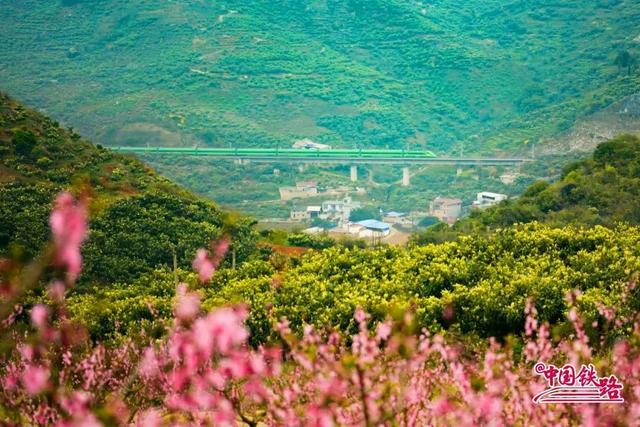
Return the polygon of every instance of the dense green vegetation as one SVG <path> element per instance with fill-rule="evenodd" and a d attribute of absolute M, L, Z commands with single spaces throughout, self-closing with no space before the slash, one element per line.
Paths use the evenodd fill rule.
<path fill-rule="evenodd" d="M 466 237 L 457 242 L 408 248 L 388 247 L 369 249 L 335 247 L 318 252 L 311 252 L 281 271 L 279 262 L 252 261 L 238 271 L 224 270 L 215 275 L 210 284 L 198 287 L 207 308 L 243 301 L 251 308 L 248 324 L 252 331 L 252 342 L 262 342 L 273 338 L 273 321 L 286 316 L 298 332 L 307 323 L 326 328 L 354 332 L 353 312 L 357 306 L 372 314 L 374 322 L 405 311 L 416 311 L 419 326 L 435 330 L 443 328 L 484 336 L 500 336 L 520 332 L 524 322 L 524 305 L 527 298 L 532 296 L 541 318 L 555 324 L 566 318 L 566 293 L 574 289 L 583 291 L 577 302 L 589 320 L 600 319 L 596 304 L 603 303 L 629 313 L 640 308 L 640 295 L 637 289 L 623 302 L 622 290 L 634 271 L 640 271 L 640 229 L 633 227 L 583 229 L 570 227 L 555 229 L 540 225 L 509 228 L 488 236 Z M 92 333 L 101 338 L 116 338 L 146 325 L 153 330 L 154 312 L 162 319 L 169 318 L 175 280 L 169 270 L 153 272 L 130 284 L 103 288 L 70 300 L 70 310 L 88 323 Z M 179 277 L 195 285 L 195 276 L 181 271 Z"/>
<path fill-rule="evenodd" d="M 38 253 L 47 237 L 47 214 L 52 196 L 61 188 L 71 187 L 80 192 L 93 185 L 91 231 L 83 250 L 86 271 L 68 301 L 71 315 L 87 324 L 93 338 L 119 341 L 131 333 L 161 334 L 174 302 L 176 279 L 200 290 L 205 308 L 243 302 L 251 308 L 248 323 L 254 344 L 274 339 L 273 323 L 284 315 L 298 332 L 306 322 L 324 328 L 354 332 L 353 311 L 358 306 L 371 313 L 373 322 L 413 310 L 420 327 L 483 336 L 501 336 L 522 331 L 525 299 L 533 298 L 541 319 L 560 325 L 567 314 L 566 293 L 576 288 L 582 292 L 577 303 L 589 320 L 600 319 L 599 303 L 631 312 L 640 308 L 638 290 L 626 285 L 640 269 L 640 231 L 636 226 L 612 225 L 617 219 L 636 223 L 639 140 L 626 135 L 599 146 L 593 157 L 566 167 L 562 180 L 555 184 L 534 184 L 518 202 L 475 215 L 466 223 L 471 234 L 446 243 L 365 249 L 354 242 L 340 246 L 328 237 L 264 232 L 264 237 L 278 243 L 315 249 L 300 257 L 300 251 L 274 252 L 255 243 L 257 236 L 247 219 L 224 214 L 215 207 L 159 177 L 136 160 L 95 147 L 42 116 L 3 96 L 0 117 L 3 125 L 0 140 L 3 153 L 2 180 L 2 254 L 18 258 Z M 238 268 L 221 268 L 209 283 L 199 284 L 190 266 L 195 250 L 224 233 L 234 242 L 225 262 L 229 266 L 232 253 L 240 262 Z M 550 222 L 515 226 L 483 219 L 502 215 L 495 212 L 523 204 L 538 208 L 543 216 L 530 218 Z M 600 208 L 601 221 L 582 215 L 592 207 Z M 555 200 L 554 209 L 543 210 L 542 201 Z M 506 225 L 500 231 L 487 231 L 486 226 Z M 172 270 L 173 252 L 179 268 Z M 611 227 L 587 227 L 599 222 Z"/>
<path fill-rule="evenodd" d="M 525 299 L 533 298 L 541 318 L 552 323 L 562 322 L 566 314 L 566 292 L 579 289 L 578 304 L 590 321 L 599 319 L 598 305 L 618 306 L 620 310 L 632 312 L 640 308 L 638 290 L 633 290 L 629 298 L 623 296 L 626 284 L 640 268 L 640 232 L 636 226 L 614 225 L 618 220 L 638 224 L 640 141 L 632 136 L 621 136 L 598 147 L 592 157 L 566 166 L 561 180 L 553 184 L 536 182 L 517 200 L 476 214 L 451 229 L 443 223 L 414 239 L 415 245 L 409 248 L 385 247 L 374 249 L 334 247 L 289 261 L 277 258 L 249 263 L 240 272 L 222 272 L 200 290 L 209 308 L 230 301 L 244 301 L 251 306 L 250 325 L 255 343 L 272 338 L 272 322 L 284 315 L 298 331 L 307 322 L 323 328 L 353 329 L 352 312 L 360 306 L 373 315 L 373 320 L 380 320 L 391 314 L 415 310 L 420 326 L 436 330 L 443 328 L 470 334 L 502 336 L 522 331 Z M 85 316 L 96 319 L 103 337 L 121 336 L 131 327 L 140 327 L 138 322 L 122 323 L 117 331 L 102 317 L 130 310 L 150 310 L 132 289 L 144 289 L 135 284 L 111 292 L 124 295 L 115 309 L 81 301 L 71 307 L 93 307 Z M 315 238 L 292 234 L 287 237 L 286 243 L 320 249 L 331 245 Z M 154 272 L 156 279 L 169 290 L 173 279 L 168 273 Z M 550 224 L 510 225 L 539 219 Z M 157 301 L 160 306 L 168 307 L 171 293 Z M 109 301 L 105 294 L 82 297 Z M 453 238 L 457 241 L 426 244 Z M 151 292 L 149 301 L 155 301 L 156 294 Z"/>
<path fill-rule="evenodd" d="M 208 245 L 210 241 L 226 233 L 234 237 L 232 252 L 236 253 L 238 263 L 248 259 L 256 250 L 255 245 L 256 233 L 251 230 L 252 221 L 222 213 L 213 203 L 203 200 L 163 178 L 134 158 L 115 154 L 108 150 L 92 145 L 73 132 L 62 128 L 56 123 L 0 94 L 0 149 L 2 153 L 0 171 L 0 256 L 10 255 L 18 259 L 26 259 L 38 255 L 48 240 L 48 216 L 54 195 L 63 189 L 70 189 L 88 196 L 92 213 L 90 238 L 83 248 L 86 264 L 81 281 L 83 285 L 98 283 L 107 284 L 134 280 L 141 274 L 162 266 L 172 266 L 174 252 L 178 266 L 188 268 L 197 249 Z"/>
<path fill-rule="evenodd" d="M 0 36 L 11 43 L 0 43 L 0 87 L 81 130 L 99 144 L 134 144 L 236 146 L 289 146 L 296 139 L 307 137 L 341 147 L 431 148 L 439 153 L 528 154 L 531 144 L 564 131 L 578 119 L 640 89 L 637 61 L 640 51 L 636 42 L 640 5 L 625 0 L 557 1 L 492 0 L 476 3 L 448 0 L 429 5 L 411 0 L 279 1 L 154 2 L 146 0 L 70 1 L 0 0 Z M 203 195 L 263 217 L 286 216 L 288 205 L 275 203 L 278 185 L 291 185 L 297 177 L 294 168 L 277 165 L 284 173 L 275 178 L 272 165 L 234 168 L 227 163 L 193 159 L 147 159 L 159 172 Z M 371 198 L 388 210 L 421 206 L 440 193 L 469 200 L 479 189 L 517 194 L 523 186 L 507 187 L 498 182 L 500 171 L 458 176 L 450 169 L 414 170 L 413 188 L 401 189 L 399 170 L 377 167 L 373 177 L 382 186 L 368 185 Z M 315 177 L 331 186 L 348 180 L 345 171 L 310 169 L 305 178 Z"/>
<path fill-rule="evenodd" d="M 181 130 L 185 143 L 197 140 L 214 145 L 289 145 L 294 138 L 311 137 L 331 144 L 399 147 L 428 145 L 439 150 L 450 150 L 456 141 L 466 141 L 467 150 L 480 151 L 517 146 L 527 139 L 548 136 L 570 125 L 576 117 L 604 106 L 638 89 L 638 74 L 628 77 L 629 60 L 639 54 L 635 44 L 640 8 L 636 3 L 611 0 L 540 2 L 490 0 L 477 5 L 451 0 L 432 5 L 403 0 L 345 1 L 224 1 L 185 3 L 160 3 L 141 0 L 22 2 L 1 1 L 2 37 L 13 41 L 0 47 L 4 62 L 0 77 L 9 90 L 77 125 L 99 142 L 144 144 L 150 138 L 162 143 L 181 143 L 175 132 Z M 630 58 L 617 58 L 626 51 Z M 94 84 L 89 94 L 85 84 Z"/>

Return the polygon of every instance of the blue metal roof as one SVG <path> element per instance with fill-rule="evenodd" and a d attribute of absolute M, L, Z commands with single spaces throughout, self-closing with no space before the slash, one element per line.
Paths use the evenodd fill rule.
<path fill-rule="evenodd" d="M 368 219 L 370 220 L 365 220 L 357 222 L 357 224 L 361 225 L 366 228 L 370 229 L 379 230 L 385 231 L 390 229 L 390 225 L 387 223 L 372 219 Z"/>
<path fill-rule="evenodd" d="M 390 211 L 392 212 L 388 212 L 385 216 L 390 217 L 401 217 L 406 215 L 406 214 L 402 212 Z"/>

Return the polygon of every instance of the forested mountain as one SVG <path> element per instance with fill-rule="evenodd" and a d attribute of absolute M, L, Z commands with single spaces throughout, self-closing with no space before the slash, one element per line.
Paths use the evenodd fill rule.
<path fill-rule="evenodd" d="M 473 3 L 449 0 L 429 4 L 412 0 L 200 1 L 193 2 L 134 0 L 70 1 L 0 0 L 0 37 L 11 42 L 0 44 L 0 88 L 80 131 L 95 142 L 106 145 L 229 146 L 289 147 L 296 139 L 307 138 L 337 146 L 430 149 L 441 155 L 530 155 L 532 146 L 563 133 L 578 119 L 640 90 L 638 28 L 640 4 L 632 1 L 554 1 L 494 0 Z M 292 205 L 278 202 L 278 186 L 292 185 L 296 179 L 314 179 L 329 187 L 348 182 L 348 171 L 338 168 L 311 168 L 300 178 L 295 165 L 255 165 L 248 170 L 205 159 L 148 157 L 143 159 L 163 174 L 198 193 L 263 218 L 286 217 Z M 498 179 L 502 171 L 483 173 L 478 177 L 456 176 L 455 170 L 432 167 L 413 171 L 412 189 L 399 188 L 400 171 L 387 167 L 374 167 L 372 182 L 364 182 L 371 203 L 388 210 L 407 210 L 443 194 L 469 201 L 477 191 L 489 189 L 514 194 L 531 181 L 525 169 L 521 185 L 507 189 Z M 540 169 L 534 177 L 547 176 L 553 171 Z M 554 152 L 565 154 L 562 144 Z"/>
<path fill-rule="evenodd" d="M 253 245 L 242 246 L 252 240 L 251 221 L 221 212 L 212 202 L 201 199 L 157 174 L 135 158 L 119 155 L 101 147 L 92 145 L 73 131 L 62 128 L 59 124 L 40 114 L 19 104 L 4 94 L 0 95 L 0 256 L 10 255 L 18 259 L 28 259 L 39 254 L 48 240 L 48 217 L 54 196 L 63 189 L 69 189 L 88 198 L 91 211 L 91 236 L 84 248 L 86 264 L 81 283 L 105 283 L 132 279 L 161 265 L 172 266 L 174 250 L 179 266 L 188 267 L 196 251 L 224 233 L 231 232 L 229 217 L 234 220 L 233 233 L 243 238 L 235 242 L 241 260 L 248 256 L 248 252 L 255 249 Z"/>
<path fill-rule="evenodd" d="M 459 151 L 463 142 L 467 152 L 490 152 L 496 149 L 519 150 L 525 140 L 551 136 L 569 127 L 573 120 L 638 90 L 638 74 L 631 62 L 640 52 L 637 41 L 640 4 L 629 0 L 557 1 L 492 0 L 475 3 L 453 0 L 429 3 L 407 0 L 222 1 L 162 2 L 142 0 L 69 1 L 1 0 L 0 5 L 1 37 L 12 42 L 0 45 L 2 88 L 78 128 L 97 142 L 113 144 L 193 144 L 259 146 L 289 145 L 295 138 L 310 137 L 333 145 L 381 147 L 427 146 L 438 151 Z"/>

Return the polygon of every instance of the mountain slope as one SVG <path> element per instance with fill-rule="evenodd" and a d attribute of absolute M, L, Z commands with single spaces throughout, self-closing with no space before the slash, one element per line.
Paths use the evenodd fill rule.
<path fill-rule="evenodd" d="M 281 1 L 152 2 L 147 0 L 58 1 L 54 2 L 0 0 L 0 35 L 11 42 L 0 45 L 2 88 L 60 117 L 101 143 L 136 144 L 146 143 L 274 146 L 290 144 L 294 138 L 310 137 L 338 146 L 428 146 L 439 151 L 459 150 L 462 142 L 467 152 L 490 152 L 496 149 L 519 150 L 523 140 L 550 136 L 569 127 L 574 119 L 640 89 L 638 74 L 628 76 L 614 65 L 615 55 L 623 48 L 638 53 L 636 24 L 640 18 L 640 3 L 609 0 L 586 2 L 577 0 L 536 2 L 491 0 L 472 4 L 457 0 L 428 4 L 411 0 Z"/>
<path fill-rule="evenodd" d="M 566 164 L 558 182 L 537 181 L 527 188 L 521 196 L 485 210 L 474 210 L 469 218 L 458 222 L 450 231 L 445 225 L 439 225 L 416 237 L 416 241 L 431 241 L 444 231 L 449 237 L 474 230 L 478 231 L 509 226 L 516 223 L 526 223 L 536 221 L 560 227 L 567 225 L 587 226 L 602 225 L 611 227 L 620 222 L 636 225 L 640 224 L 640 139 L 632 135 L 623 135 L 609 141 L 599 144 L 592 155 L 582 160 Z"/>
<path fill-rule="evenodd" d="M 48 216 L 53 198 L 60 191 L 68 189 L 81 194 L 88 194 L 91 212 L 91 234 L 83 250 L 86 264 L 81 282 L 110 284 L 120 281 L 129 281 L 161 265 L 172 266 L 175 251 L 179 266 L 188 267 L 197 249 L 208 245 L 210 241 L 229 231 L 227 215 L 219 210 L 212 202 L 201 199 L 157 174 L 135 158 L 119 155 L 83 140 L 73 131 L 63 129 L 55 122 L 30 109 L 24 107 L 4 94 L 0 95 L 0 256 L 11 256 L 17 259 L 27 259 L 39 253 L 48 239 Z M 236 221 L 237 235 L 245 236 L 234 243 L 241 262 L 255 249 L 252 244 L 254 236 L 249 219 L 241 218 Z"/>

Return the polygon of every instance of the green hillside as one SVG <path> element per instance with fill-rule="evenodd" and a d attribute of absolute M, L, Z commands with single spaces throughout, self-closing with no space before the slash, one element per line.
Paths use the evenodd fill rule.
<path fill-rule="evenodd" d="M 287 316 L 296 332 L 306 323 L 353 332 L 352 310 L 360 306 L 372 314 L 374 322 L 394 314 L 414 311 L 419 327 L 481 335 L 503 335 L 521 332 L 526 297 L 533 297 L 542 319 L 561 324 L 566 312 L 565 292 L 577 288 L 585 293 L 577 302 L 589 319 L 597 319 L 597 305 L 601 300 L 632 312 L 638 308 L 637 292 L 627 301 L 621 290 L 640 266 L 640 232 L 637 226 L 583 227 L 595 223 L 581 214 L 599 208 L 605 226 L 621 219 L 637 224 L 638 162 L 640 140 L 626 136 L 599 146 L 592 158 L 565 167 L 564 177 L 556 184 L 534 184 L 516 204 L 502 206 L 460 223 L 473 225 L 453 232 L 472 232 L 455 242 L 399 247 L 359 248 L 327 244 L 300 257 L 299 251 L 262 252 L 248 218 L 231 218 L 213 205 L 160 177 L 139 161 L 93 145 L 44 116 L 2 95 L 0 99 L 0 148 L 2 155 L 0 194 L 0 256 L 9 259 L 13 267 L 42 252 L 48 237 L 47 219 L 53 196 L 63 188 L 89 195 L 91 209 L 90 234 L 82 249 L 84 268 L 78 286 L 69 296 L 70 315 L 86 324 L 93 338 L 117 341 L 144 331 L 156 337 L 171 316 L 176 276 L 200 290 L 206 309 L 234 302 L 245 302 L 252 311 L 248 321 L 254 344 L 272 340 L 275 320 Z M 199 284 L 190 264 L 196 250 L 225 233 L 232 235 L 231 253 L 237 254 L 238 269 L 221 268 L 209 283 Z M 574 224 L 557 229 L 541 224 L 514 226 L 489 221 L 510 207 L 537 206 L 546 200 L 557 200 L 556 216 Z M 485 232 L 487 226 L 507 226 L 498 232 Z M 26 299 L 31 304 L 39 299 L 37 292 Z M 179 267 L 172 272 L 174 251 Z"/>
<path fill-rule="evenodd" d="M 172 265 L 174 250 L 180 267 L 188 267 L 197 249 L 208 245 L 211 240 L 230 230 L 232 216 L 221 211 L 211 202 L 200 198 L 160 176 L 135 158 L 116 154 L 99 146 L 93 145 L 71 130 L 63 129 L 59 124 L 0 93 L 0 257 L 9 256 L 18 261 L 28 259 L 39 254 L 48 240 L 48 217 L 55 194 L 66 189 L 88 197 L 91 214 L 91 235 L 84 248 L 85 264 L 82 284 L 109 283 L 120 280 L 131 280 L 157 267 Z M 241 262 L 255 249 L 252 243 L 254 237 L 249 227 L 251 220 L 244 218 L 234 219 L 236 234 L 245 237 L 234 242 Z"/>
<path fill-rule="evenodd" d="M 611 226 L 619 222 L 634 224 L 640 224 L 640 139 L 630 135 L 623 135 L 598 146 L 591 157 L 565 165 L 560 181 L 550 184 L 544 181 L 537 182 L 528 187 L 522 196 L 515 200 L 473 215 L 469 222 L 480 220 L 484 225 L 504 226 L 519 222 L 541 221 L 556 225 L 574 224 L 591 225 L 599 224 Z"/>
<path fill-rule="evenodd" d="M 459 221 L 451 228 L 444 224 L 438 224 L 412 237 L 415 243 L 423 243 L 454 239 L 469 233 L 482 233 L 488 230 L 511 226 L 518 223 L 541 222 L 554 227 L 603 225 L 609 227 L 624 223 L 636 226 L 640 224 L 640 138 L 632 135 L 621 135 L 609 141 L 599 144 L 592 155 L 580 160 L 567 163 L 563 168 L 559 179 L 555 182 L 540 180 L 527 187 L 520 196 L 484 210 L 472 210 L 470 217 Z"/>
<path fill-rule="evenodd" d="M 528 2 L 522 0 L 470 2 L 448 0 L 430 4 L 409 0 L 234 1 L 158 2 L 146 0 L 82 0 L 22 1 L 0 0 L 0 36 L 11 43 L 0 43 L 0 88 L 75 128 L 94 141 L 106 145 L 288 146 L 298 138 L 309 138 L 335 146 L 431 149 L 440 154 L 529 155 L 532 144 L 561 134 L 578 119 L 640 90 L 640 72 L 620 55 L 626 51 L 631 62 L 640 58 L 639 30 L 640 4 L 632 1 L 604 0 L 585 2 L 580 0 Z M 314 179 L 329 187 L 346 182 L 345 168 L 310 168 L 302 178 L 294 165 L 263 165 L 246 169 L 230 168 L 228 163 L 189 158 L 148 158 L 144 160 L 166 176 L 198 193 L 260 217 L 287 216 L 291 204 L 278 203 L 278 186 L 291 185 L 298 179 Z M 549 169 L 524 170 L 525 179 L 514 188 L 503 187 L 498 178 L 502 170 L 459 176 L 450 167 L 413 170 L 413 188 L 399 188 L 400 172 L 388 167 L 373 168 L 375 183 L 365 182 L 371 205 L 394 211 L 426 206 L 437 195 L 460 197 L 468 203 L 477 191 L 488 190 L 516 194 L 536 177 L 553 175 Z M 273 167 L 283 172 L 274 177 Z"/>
<path fill-rule="evenodd" d="M 233 1 L 159 2 L 144 0 L 61 1 L 0 0 L 0 37 L 11 42 L 0 44 L 0 87 L 78 128 L 97 142 L 124 144 L 193 144 L 256 146 L 288 145 L 296 138 L 309 137 L 338 146 L 428 146 L 438 151 L 459 150 L 462 142 L 467 152 L 490 152 L 496 149 L 519 150 L 525 140 L 551 136 L 571 125 L 575 118 L 593 111 L 639 89 L 638 72 L 619 69 L 614 60 L 622 49 L 636 57 L 640 50 L 637 42 L 640 4 L 632 1 L 604 0 L 585 2 L 580 0 L 528 2 L 523 0 L 470 2 L 448 0 L 430 4 L 410 0 L 292 1 Z"/>

